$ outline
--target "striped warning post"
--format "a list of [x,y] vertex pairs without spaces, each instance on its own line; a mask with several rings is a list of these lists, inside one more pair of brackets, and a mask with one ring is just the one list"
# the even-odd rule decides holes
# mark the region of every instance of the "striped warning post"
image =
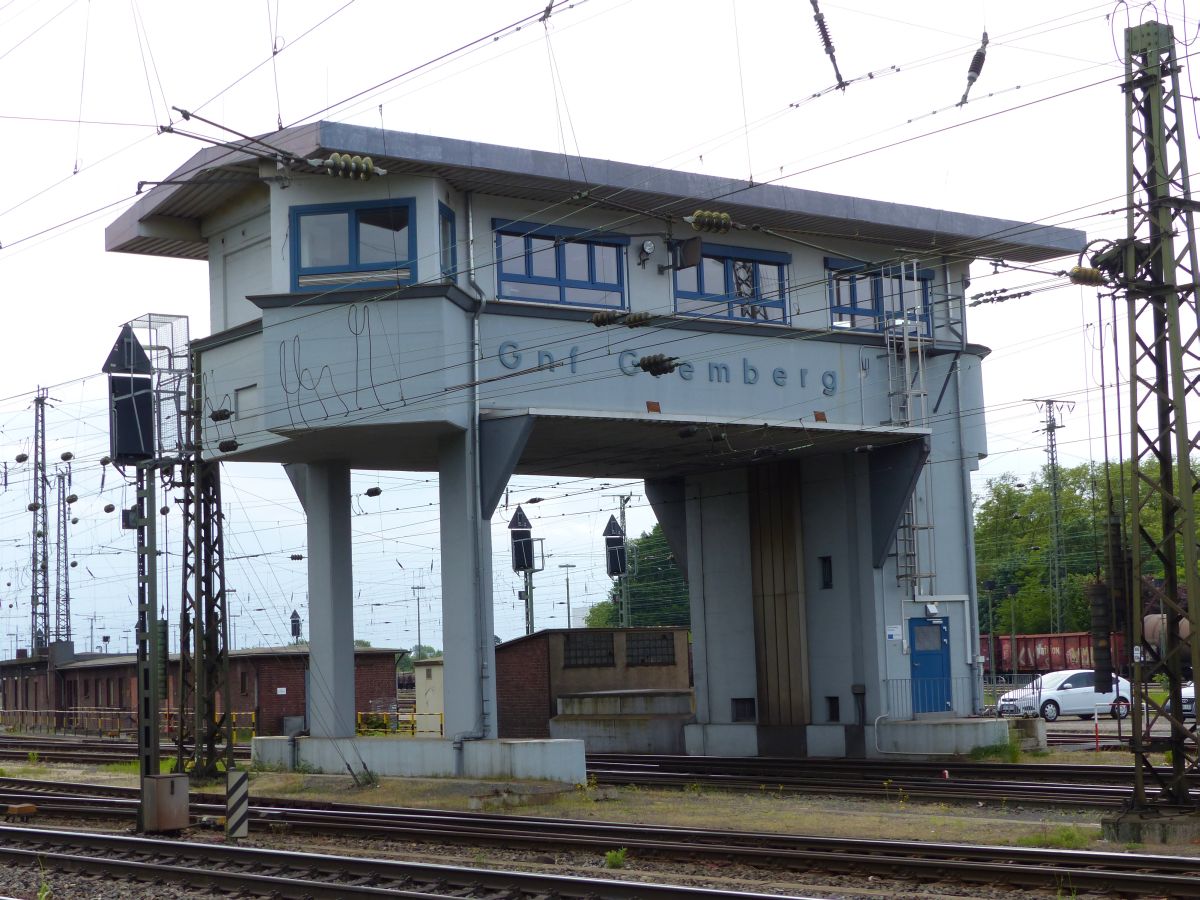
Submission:
[[226,835],[230,838],[245,838],[248,834],[249,801],[248,784],[248,773],[244,771],[232,771],[227,773],[226,812]]

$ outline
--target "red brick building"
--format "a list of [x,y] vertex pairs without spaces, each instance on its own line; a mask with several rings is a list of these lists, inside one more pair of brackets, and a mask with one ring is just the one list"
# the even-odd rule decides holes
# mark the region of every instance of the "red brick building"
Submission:
[[[51,702],[47,684],[47,661],[45,657],[0,661],[0,720],[6,724],[51,724],[54,711],[104,723],[98,730],[132,730],[136,713],[136,656],[131,654],[83,654],[57,662],[54,669],[57,703]],[[234,650],[229,653],[229,704],[238,728],[249,728],[252,713],[258,735],[282,734],[285,717],[304,719],[308,676],[308,647],[292,645],[282,647]],[[394,702],[396,695],[396,662],[406,651],[387,648],[356,648],[355,655],[356,711],[368,711],[374,701]],[[169,717],[177,702],[178,656],[170,659],[167,696],[162,700]]]
[[550,738],[550,719],[557,715],[558,697],[589,692],[652,690],[688,690],[690,686],[688,630],[680,628],[647,628],[607,629],[576,629],[544,630],[496,646],[498,728],[500,738]]

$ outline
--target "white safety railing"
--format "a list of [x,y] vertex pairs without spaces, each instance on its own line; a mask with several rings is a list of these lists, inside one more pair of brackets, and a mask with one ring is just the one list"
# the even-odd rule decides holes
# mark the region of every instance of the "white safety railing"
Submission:
[[949,714],[964,716],[973,715],[972,702],[974,680],[972,676],[959,676],[950,678],[901,678],[885,679],[883,683],[885,708],[883,713],[892,721],[910,720],[924,714]]

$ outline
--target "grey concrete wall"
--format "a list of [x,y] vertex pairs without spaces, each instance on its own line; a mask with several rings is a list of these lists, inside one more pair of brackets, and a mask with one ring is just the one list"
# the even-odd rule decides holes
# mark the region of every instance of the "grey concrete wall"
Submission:
[[731,698],[757,698],[749,542],[748,503],[745,474],[738,470],[688,478],[686,488],[688,519],[688,556],[697,722],[708,724],[732,723]]

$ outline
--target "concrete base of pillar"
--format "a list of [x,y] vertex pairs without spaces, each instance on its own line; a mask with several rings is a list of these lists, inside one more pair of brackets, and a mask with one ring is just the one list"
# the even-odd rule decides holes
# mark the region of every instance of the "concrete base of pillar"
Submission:
[[1009,726],[1007,721],[988,718],[967,718],[966,719],[940,720],[882,721],[875,728],[875,741],[871,740],[871,729],[867,729],[867,756],[880,757],[899,754],[918,758],[929,755],[966,755],[976,748],[1009,744]]
[[684,725],[684,739],[687,755],[700,755],[742,757],[754,757],[758,755],[758,726],[754,724],[695,724]]
[[346,774],[348,764],[357,774],[365,768],[375,775],[420,777],[503,778],[556,781],[571,784],[587,783],[584,743],[579,740],[495,740],[463,741],[460,748],[455,748],[451,740],[442,739],[371,737],[337,738],[300,737],[296,738],[264,737],[252,740],[252,759],[255,764],[291,771],[299,769],[330,774]]
[[1103,818],[1101,822],[1103,836],[1106,841],[1125,844],[1195,844],[1200,835],[1200,814],[1182,814],[1138,813],[1130,812]]
[[1035,718],[1021,718],[1012,720],[1011,728],[1017,737],[1021,751],[1038,751],[1047,749],[1046,724],[1041,717]]

